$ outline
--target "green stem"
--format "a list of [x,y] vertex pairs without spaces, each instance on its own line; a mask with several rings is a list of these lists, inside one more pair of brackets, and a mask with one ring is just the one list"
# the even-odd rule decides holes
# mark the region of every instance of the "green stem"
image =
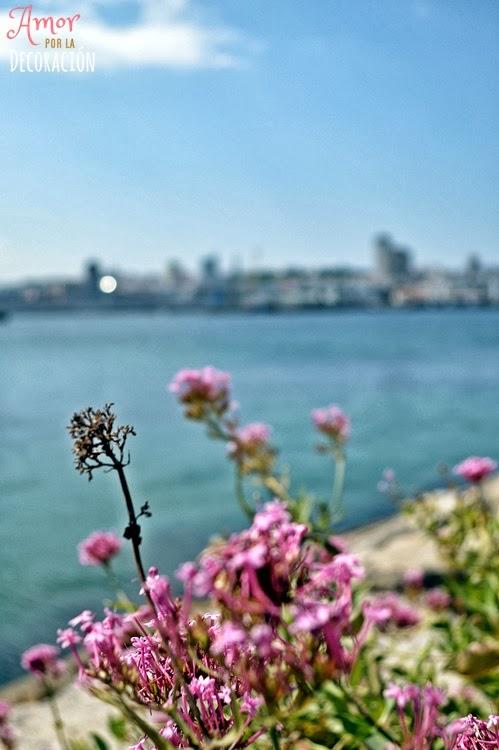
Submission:
[[392,743],[397,746],[399,744],[397,738],[376,719],[372,716],[367,708],[355,696],[346,686],[344,683],[340,682],[339,685],[345,696],[357,709],[362,716],[372,725],[376,728],[376,730]]
[[343,493],[346,468],[346,458],[343,450],[336,445],[332,452],[335,469],[334,474],[334,479],[332,495],[332,515],[334,521],[343,514]]
[[197,721],[204,736],[209,736],[196,702],[191,692],[184,674],[182,665],[171,647],[169,637],[162,626],[161,619],[150,593],[147,583],[145,570],[141,556],[140,547],[142,541],[140,525],[138,524],[132,497],[126,477],[123,465],[110,450],[108,454],[114,464],[114,467],[118,475],[128,514],[129,522],[126,535],[132,544],[135,562],[139,577],[143,585],[143,591],[155,616],[156,626],[162,638],[164,647],[184,688],[185,694],[193,715]]
[[236,466],[235,471],[235,493],[240,506],[243,512],[246,514],[250,521],[253,519],[254,513],[253,509],[248,502],[245,496],[244,492],[243,479],[239,467]]
[[55,733],[61,750],[69,750],[69,747],[65,733],[64,723],[60,712],[59,707],[54,695],[52,694],[48,696],[48,701],[52,716]]
[[290,498],[286,488],[280,480],[276,476],[272,475],[268,475],[264,477],[263,476],[262,481],[265,487],[272,493],[281,500],[288,502]]
[[122,711],[128,719],[130,721],[136,725],[154,744],[158,750],[173,750],[173,746],[166,740],[147,722],[132,709],[118,693],[118,700]]
[[269,734],[272,744],[272,746],[273,750],[280,750],[280,745],[279,734],[277,729],[274,725],[270,729]]

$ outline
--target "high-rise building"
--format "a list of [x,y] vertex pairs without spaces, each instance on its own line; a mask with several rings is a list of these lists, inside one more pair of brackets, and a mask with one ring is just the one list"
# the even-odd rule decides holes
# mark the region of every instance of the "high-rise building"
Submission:
[[219,258],[215,255],[210,255],[203,258],[201,262],[201,274],[203,283],[211,284],[220,279],[220,267]]
[[97,261],[91,260],[87,262],[85,269],[85,273],[86,285],[88,293],[93,296],[97,296],[99,293],[99,285],[100,279],[102,275],[100,267]]
[[390,235],[386,233],[382,233],[375,238],[376,269],[380,277],[386,281],[391,281],[402,280],[410,274],[411,270],[411,251],[408,249],[395,243]]

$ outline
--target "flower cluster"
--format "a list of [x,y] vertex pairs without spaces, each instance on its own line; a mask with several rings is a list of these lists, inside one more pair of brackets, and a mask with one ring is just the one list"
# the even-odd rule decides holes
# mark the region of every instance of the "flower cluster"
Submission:
[[170,384],[169,389],[172,393],[176,394],[179,400],[185,407],[185,414],[189,419],[202,420],[211,414],[219,416],[226,412],[230,404],[230,383],[231,379],[229,374],[208,366],[198,370],[194,369],[185,369],[178,372]]
[[380,629],[384,629],[390,625],[400,628],[412,627],[420,623],[421,617],[417,610],[407,604],[394,592],[389,592],[372,599],[366,599],[363,606],[365,616],[378,624]]
[[[159,732],[175,747],[186,747],[207,738],[222,738],[238,729],[238,747],[246,747],[256,731],[251,723],[262,706],[275,706],[279,701],[298,698],[304,685],[319,685],[323,679],[349,673],[375,619],[365,618],[361,628],[354,624],[352,582],[365,574],[358,558],[346,552],[332,553],[307,537],[307,526],[293,522],[284,502],[272,501],[257,512],[249,528],[209,547],[195,563],[185,563],[178,572],[186,590],[183,599],[173,598],[169,581],[152,567],[142,588],[154,608],[146,613],[119,614],[108,610],[101,621],[87,610],[70,622],[70,627],[59,632],[59,644],[74,651],[83,681],[99,682],[119,693],[126,684],[126,698],[166,716]],[[190,616],[192,596],[207,597],[213,602],[215,614]],[[237,728],[234,723],[236,715],[243,717]]]
[[[271,674],[273,696],[290,691],[303,679],[312,680],[320,673],[334,675],[349,671],[361,643],[352,623],[352,580],[363,577],[363,569],[357,557],[345,552],[334,554],[307,538],[308,529],[305,525],[294,523],[284,502],[274,501],[265,505],[255,516],[250,528],[212,545],[201,556],[198,562],[185,564],[179,571],[188,595],[213,598],[222,613],[224,623],[216,645],[217,650],[230,649],[233,669],[247,673],[246,654],[248,650],[260,659],[260,669],[251,675],[253,682],[263,694],[269,695],[269,671],[266,666],[270,660],[274,668]],[[362,632],[362,640],[368,635],[365,627]]]
[[58,678],[64,673],[64,663],[59,657],[59,651],[55,646],[48,644],[37,644],[26,650],[22,655],[21,664],[24,669],[31,672],[41,678]]
[[[123,536],[130,541],[145,604],[137,610],[123,595],[100,616],[86,609],[58,631],[58,643],[73,653],[81,681],[92,693],[119,709],[132,727],[133,750],[223,750],[309,750],[313,748],[383,748],[387,750],[499,750],[499,716],[483,722],[472,715],[455,722],[457,716],[482,710],[485,698],[497,696],[493,674],[487,694],[490,666],[482,656],[497,658],[493,637],[497,624],[493,603],[499,582],[495,577],[499,528],[481,487],[459,494],[452,507],[441,507],[429,494],[416,504],[424,528],[437,537],[452,567],[452,577],[414,566],[400,581],[402,592],[365,593],[363,564],[331,529],[342,498],[346,459],[344,445],[350,434],[349,418],[336,406],[315,410],[311,416],[318,431],[327,438],[317,449],[333,457],[335,470],[331,507],[294,493],[286,475],[276,474],[270,426],[256,421],[241,427],[231,408],[230,376],[211,367],[178,372],[170,386],[191,419],[205,423],[209,435],[224,442],[235,470],[238,499],[251,521],[247,529],[213,541],[194,562],[184,563],[177,572],[184,594],[175,598],[169,579],[143,564],[139,518],[150,515],[148,502],[137,513],[125,470],[130,458],[124,447],[133,427],[117,425],[110,406],[75,413],[70,427],[79,471],[88,474],[104,466],[116,472],[130,522]],[[409,645],[424,642],[424,654],[454,641],[468,650],[453,662],[462,672],[464,683],[449,702],[433,682],[436,662],[403,653],[403,664],[393,647],[397,628],[420,626]],[[41,679],[48,699],[53,701],[62,666],[57,648],[41,643],[23,654],[22,665]],[[108,567],[122,543],[113,532],[96,531],[78,545],[81,564]],[[491,459],[469,458],[455,470],[476,484],[497,468]],[[0,741],[10,750],[14,741],[6,726],[8,708],[0,702]],[[466,679],[477,667],[480,671],[480,700],[468,696],[472,685]],[[62,748],[70,747],[54,702],[54,725]],[[385,470],[383,481],[392,496],[400,494],[393,471]],[[251,482],[258,487],[248,504],[243,488]],[[209,603],[201,614],[193,603],[194,597]],[[438,638],[428,640],[425,628],[434,627]],[[485,643],[477,644],[480,628]]]
[[[230,706],[238,705],[238,712],[243,718],[239,731],[240,747],[246,747],[245,735],[259,705],[259,699],[253,695],[249,682],[236,679],[216,657],[222,628],[218,616],[207,614],[190,619],[184,602],[173,600],[168,579],[151,567],[144,586],[155,608],[124,615],[107,610],[105,618],[99,621],[91,611],[85,611],[70,621],[70,627],[59,632],[59,642],[72,650],[80,668],[80,678],[86,683],[103,684],[120,695],[126,685],[126,697],[163,717],[159,734],[175,747],[188,747],[193,740],[196,745],[208,737],[223,737],[234,728],[234,716]],[[145,740],[136,747],[145,748]],[[84,656],[76,649],[80,645]]]
[[230,458],[237,462],[243,475],[252,473],[267,474],[271,471],[274,462],[275,452],[270,443],[271,428],[263,423],[252,423],[232,430],[228,444],[228,454]]
[[121,548],[121,540],[114,532],[108,531],[94,531],[78,545],[78,550],[79,560],[82,565],[89,566],[108,565],[113,557],[117,555]]
[[324,408],[319,408],[312,411],[312,419],[315,426],[319,431],[336,442],[341,444],[347,441],[350,435],[350,420],[342,410],[336,405],[331,405]]
[[449,726],[446,732],[447,738],[447,747],[451,750],[499,750],[499,716],[495,715],[490,715],[487,721],[481,720],[472,715],[468,716],[455,722]]
[[497,469],[497,463],[489,457],[484,457],[470,456],[454,467],[454,473],[462,477],[471,483],[479,483]]
[[408,684],[401,686],[391,683],[384,692],[386,698],[394,701],[399,719],[403,737],[402,744],[403,750],[426,750],[432,747],[432,741],[442,735],[441,720],[439,709],[445,702],[445,696],[443,692],[432,685],[420,686],[413,684]]

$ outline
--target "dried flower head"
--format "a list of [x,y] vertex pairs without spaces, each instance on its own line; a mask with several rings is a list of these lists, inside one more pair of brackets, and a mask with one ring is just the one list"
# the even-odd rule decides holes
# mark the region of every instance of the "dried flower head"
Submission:
[[73,414],[69,427],[69,433],[73,440],[73,450],[77,470],[82,474],[87,474],[90,481],[94,470],[103,467],[113,468],[126,466],[129,462],[129,457],[125,457],[126,444],[128,436],[137,434],[131,425],[115,425],[116,417],[112,410],[113,403],[108,403],[101,409],[96,409],[89,407]]

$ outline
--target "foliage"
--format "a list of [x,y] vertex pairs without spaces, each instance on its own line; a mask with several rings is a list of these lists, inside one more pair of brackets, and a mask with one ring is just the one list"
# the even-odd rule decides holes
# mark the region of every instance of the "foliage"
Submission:
[[[294,493],[288,476],[280,470],[270,427],[259,422],[241,426],[232,403],[230,376],[213,368],[180,371],[169,387],[183,406],[187,418],[204,424],[209,437],[225,443],[227,456],[234,466],[236,498],[248,519],[248,529],[214,541],[194,561],[183,564],[177,574],[183,585],[182,597],[173,597],[169,580],[152,566],[147,572],[142,560],[139,518],[152,515],[146,503],[137,514],[125,471],[130,459],[127,440],[136,433],[131,426],[118,426],[110,405],[74,414],[70,427],[78,471],[90,477],[101,468],[117,473],[129,521],[123,536],[130,541],[141,585],[142,605],[134,605],[122,596],[99,617],[86,609],[57,634],[59,645],[72,651],[82,684],[96,697],[116,709],[109,725],[115,740],[133,744],[134,750],[185,748],[209,750],[318,750],[322,748],[384,750],[455,750],[499,748],[499,719],[495,715],[499,694],[498,521],[484,494],[483,481],[495,467],[490,459],[475,459],[458,467],[473,483],[465,492],[452,490],[452,503],[443,504],[435,493],[405,504],[404,509],[437,544],[445,569],[440,587],[425,592],[425,571],[414,571],[406,577],[404,593],[370,591],[365,583],[363,566],[333,531],[341,509],[350,421],[336,405],[315,410],[311,418],[321,438],[318,451],[332,459],[334,477],[331,501],[314,502],[309,495]],[[108,741],[94,733],[83,744],[67,739],[57,708],[56,689],[61,670],[58,652],[43,644],[25,657],[25,665],[46,684],[61,750],[106,749]],[[119,552],[119,541],[107,532],[95,532],[79,546],[82,564],[100,565],[110,575],[112,558]],[[383,485],[397,495],[393,474],[386,471]],[[485,722],[473,715],[492,715]]]

